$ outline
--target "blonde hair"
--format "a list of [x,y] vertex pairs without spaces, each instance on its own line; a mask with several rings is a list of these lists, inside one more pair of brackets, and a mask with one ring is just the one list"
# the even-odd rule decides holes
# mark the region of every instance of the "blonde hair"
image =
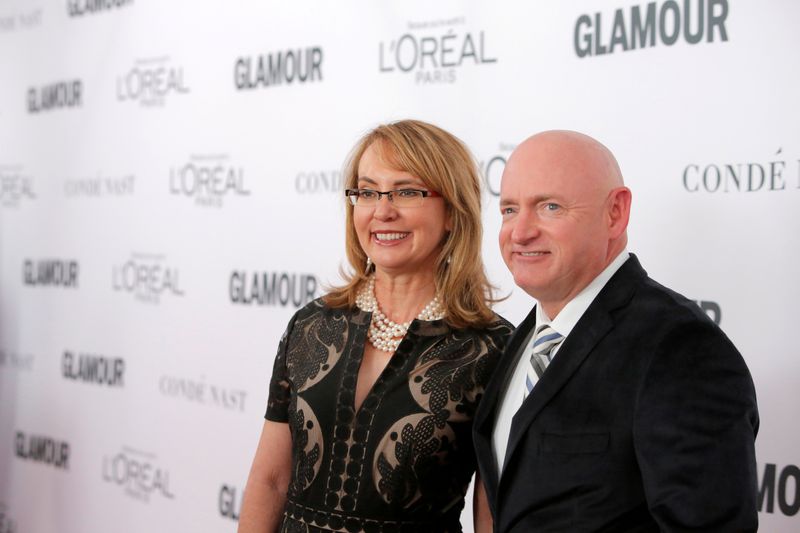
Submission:
[[[366,149],[375,144],[386,164],[397,170],[407,172],[421,179],[427,187],[442,195],[451,224],[451,230],[445,239],[436,262],[435,282],[447,323],[457,328],[486,326],[496,319],[489,305],[495,302],[494,291],[486,276],[481,255],[482,230],[480,185],[478,170],[472,155],[461,141],[451,134],[433,125],[418,120],[403,120],[397,122],[380,125],[363,136],[351,153],[346,163],[343,178],[345,188],[357,188],[359,163]],[[353,205],[346,201],[346,255],[353,272],[341,272],[346,284],[331,289],[324,298],[325,304],[335,308],[353,308],[359,287],[370,276],[367,272],[367,257],[360,245],[353,221]]]

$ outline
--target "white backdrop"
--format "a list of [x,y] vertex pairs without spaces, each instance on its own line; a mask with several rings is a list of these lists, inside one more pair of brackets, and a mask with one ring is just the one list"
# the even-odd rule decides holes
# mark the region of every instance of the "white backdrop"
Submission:
[[537,131],[554,128],[576,129],[596,137],[615,151],[634,197],[629,246],[654,278],[701,303],[742,351],[756,381],[762,424],[757,443],[762,531],[790,532],[800,527],[800,439],[795,416],[800,395],[795,303],[799,300],[800,104],[797,97],[800,4],[792,0],[609,0],[465,2],[240,2],[121,0],[0,0],[0,533],[70,532],[233,531],[265,406],[268,381],[278,340],[294,310],[335,282],[343,257],[342,161],[359,136],[378,123],[412,116],[455,132],[472,148],[485,173],[485,258],[491,279],[510,297],[497,310],[517,324],[533,304],[513,283],[499,256],[497,191],[504,161],[517,142]]

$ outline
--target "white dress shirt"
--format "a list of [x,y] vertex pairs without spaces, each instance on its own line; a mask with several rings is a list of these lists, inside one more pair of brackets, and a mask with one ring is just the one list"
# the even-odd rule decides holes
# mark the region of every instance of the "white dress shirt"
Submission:
[[[579,320],[609,280],[629,257],[629,251],[623,250],[604,270],[577,295],[567,303],[554,319],[547,317],[541,306],[536,305],[536,322],[522,346],[512,375],[501,397],[492,437],[493,448],[498,471],[502,472],[513,417],[523,402],[526,390],[525,381],[532,351],[533,332],[542,324],[548,324],[566,339]],[[551,360],[554,359],[563,341],[551,351]],[[536,390],[535,384],[531,394],[535,394]]]

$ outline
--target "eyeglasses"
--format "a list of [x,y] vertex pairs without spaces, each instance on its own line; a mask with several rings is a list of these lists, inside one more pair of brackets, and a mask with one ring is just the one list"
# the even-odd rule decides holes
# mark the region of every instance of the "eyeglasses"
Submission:
[[414,189],[402,189],[386,191],[386,192],[369,189],[346,189],[345,194],[349,199],[352,205],[369,207],[377,205],[380,199],[383,195],[387,196],[389,201],[396,207],[416,207],[421,206],[425,197],[441,197],[441,194],[433,191]]

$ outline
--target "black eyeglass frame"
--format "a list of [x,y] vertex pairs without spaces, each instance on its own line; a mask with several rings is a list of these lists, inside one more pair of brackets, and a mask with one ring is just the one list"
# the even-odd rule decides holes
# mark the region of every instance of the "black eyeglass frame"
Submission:
[[443,197],[439,192],[421,189],[407,188],[384,191],[379,191],[374,189],[364,188],[360,189],[345,189],[345,196],[349,198],[351,204],[356,206],[361,193],[361,191],[369,191],[378,195],[375,204],[379,203],[383,195],[386,195],[388,199],[391,203],[394,203],[394,193],[407,192],[421,193],[422,198],[431,197]]

